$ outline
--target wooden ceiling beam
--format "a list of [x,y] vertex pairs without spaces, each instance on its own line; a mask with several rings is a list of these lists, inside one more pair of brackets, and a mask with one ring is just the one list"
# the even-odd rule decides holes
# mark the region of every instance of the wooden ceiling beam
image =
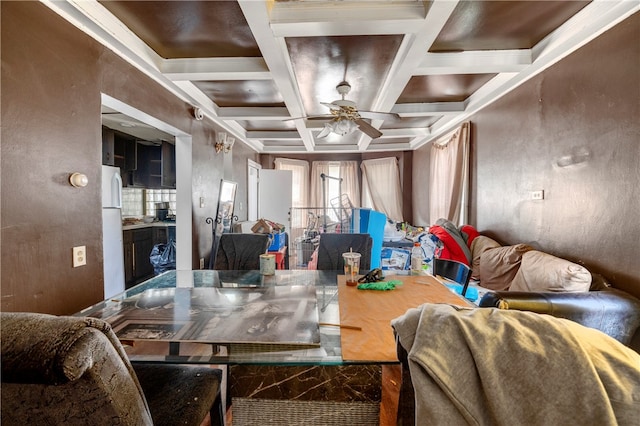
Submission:
[[[284,38],[274,36],[270,24],[270,15],[269,10],[270,4],[253,0],[237,0],[242,10],[246,20],[262,53],[265,62],[272,73],[273,79],[280,92],[289,111],[292,116],[304,116],[305,112],[299,90],[295,82],[295,76]],[[303,143],[307,151],[312,152],[314,148],[314,141],[301,120],[295,120],[296,127],[303,139]]]
[[173,81],[208,81],[231,80],[260,80],[271,79],[272,76],[263,58],[255,58],[237,57],[235,58],[198,58],[176,59],[163,59],[160,65],[160,71],[168,78]]
[[433,103],[413,103],[397,104],[392,108],[391,112],[398,114],[401,117],[412,117],[433,116],[437,116],[451,114],[457,114],[465,111],[465,102],[435,102]]
[[274,4],[270,17],[271,21],[271,28],[275,37],[300,37],[323,36],[401,34],[409,32],[418,32],[423,25],[426,12],[425,5],[421,2],[390,2],[370,1],[368,2],[278,2]]
[[425,53],[421,62],[414,71],[412,75],[440,75],[463,74],[485,74],[505,72],[518,72],[523,70],[528,66],[532,64],[532,53],[530,49],[518,49],[512,50],[470,51],[450,53]]

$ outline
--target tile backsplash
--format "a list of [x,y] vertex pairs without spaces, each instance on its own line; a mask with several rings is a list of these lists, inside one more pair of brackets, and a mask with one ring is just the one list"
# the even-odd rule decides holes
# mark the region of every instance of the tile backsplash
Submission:
[[144,189],[145,199],[145,214],[148,215],[155,216],[156,212],[155,203],[160,202],[169,202],[169,208],[168,215],[175,215],[176,207],[176,189]]
[[123,217],[140,217],[144,216],[144,194],[142,188],[123,188],[122,191],[122,213],[121,211]]
[[153,189],[131,188],[123,188],[122,191],[123,204],[122,209],[122,217],[133,217],[156,216],[155,206],[155,202],[169,202],[169,215],[174,215],[176,208],[176,190],[172,189]]

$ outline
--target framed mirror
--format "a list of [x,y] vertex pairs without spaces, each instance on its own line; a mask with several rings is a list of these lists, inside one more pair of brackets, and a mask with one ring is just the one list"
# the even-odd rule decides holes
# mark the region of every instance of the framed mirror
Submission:
[[234,218],[234,206],[237,187],[237,183],[235,182],[229,181],[222,179],[220,185],[219,195],[216,218],[216,227],[218,228],[216,234],[226,233],[231,232]]

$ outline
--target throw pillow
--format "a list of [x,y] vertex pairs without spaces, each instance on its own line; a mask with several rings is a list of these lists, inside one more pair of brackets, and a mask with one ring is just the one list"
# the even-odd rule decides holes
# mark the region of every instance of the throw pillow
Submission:
[[533,248],[525,244],[518,244],[516,245],[487,249],[480,258],[481,286],[487,288],[494,290],[508,290],[520,267],[522,256]]
[[533,250],[526,253],[522,256],[521,266],[512,283],[509,291],[535,291],[542,292],[546,291],[555,292],[585,292],[589,290],[591,283],[591,273],[584,267],[567,260],[542,252]]
[[483,252],[489,249],[494,248],[498,248],[502,246],[494,240],[490,238],[485,236],[480,235],[473,239],[470,247],[472,255],[472,262],[471,266],[472,272],[472,278],[476,279],[481,280],[480,263],[480,258]]

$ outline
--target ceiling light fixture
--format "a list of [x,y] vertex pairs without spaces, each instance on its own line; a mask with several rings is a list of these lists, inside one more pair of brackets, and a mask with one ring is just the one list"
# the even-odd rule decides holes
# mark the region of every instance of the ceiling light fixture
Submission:
[[358,125],[348,118],[341,117],[337,117],[337,118],[328,123],[325,123],[324,128],[318,135],[317,138],[323,138],[327,136],[332,132],[341,136],[344,136],[352,133],[358,129]]
[[88,179],[86,175],[81,173],[75,172],[70,175],[69,180],[70,184],[75,187],[79,188],[84,187],[88,184]]
[[216,135],[216,142],[214,146],[216,154],[221,152],[226,153],[230,152],[235,141],[235,137],[229,137],[226,132],[218,132]]

